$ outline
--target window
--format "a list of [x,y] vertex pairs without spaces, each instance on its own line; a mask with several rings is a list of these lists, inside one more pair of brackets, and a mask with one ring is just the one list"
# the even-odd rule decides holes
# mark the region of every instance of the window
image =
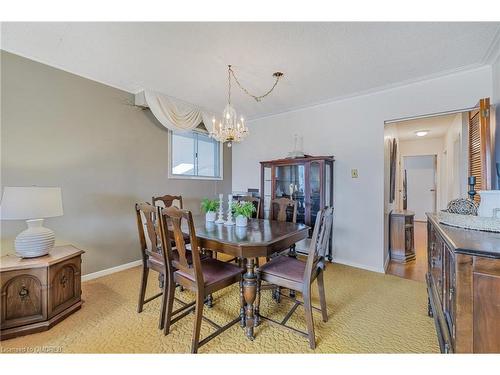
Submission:
[[219,142],[211,138],[204,132],[196,130],[188,133],[182,133],[170,132],[170,157],[169,178],[175,178],[222,179],[222,148]]

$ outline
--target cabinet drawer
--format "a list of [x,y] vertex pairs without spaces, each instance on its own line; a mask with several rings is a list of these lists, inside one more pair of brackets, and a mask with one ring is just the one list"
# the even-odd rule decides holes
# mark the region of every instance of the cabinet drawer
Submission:
[[80,255],[60,263],[53,265],[49,267],[48,278],[49,285],[48,292],[48,317],[50,318],[77,302],[81,299],[81,280],[80,276],[81,270],[81,260]]
[[1,327],[4,329],[44,321],[47,317],[47,268],[33,268],[35,269],[19,270],[6,272],[1,274],[0,278],[1,286]]

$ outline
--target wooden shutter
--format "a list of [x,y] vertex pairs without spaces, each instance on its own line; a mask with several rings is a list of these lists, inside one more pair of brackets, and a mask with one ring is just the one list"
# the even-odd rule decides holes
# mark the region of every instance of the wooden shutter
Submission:
[[[479,100],[479,109],[469,112],[469,176],[476,176],[476,181],[475,190],[487,190],[491,189],[491,135],[489,125],[489,98]],[[474,199],[479,202],[479,197],[477,194]]]

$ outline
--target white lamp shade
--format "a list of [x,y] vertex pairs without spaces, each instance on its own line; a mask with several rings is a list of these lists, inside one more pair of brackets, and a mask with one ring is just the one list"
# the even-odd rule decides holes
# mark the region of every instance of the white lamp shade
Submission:
[[63,215],[61,187],[5,187],[0,207],[0,219],[5,220],[10,220],[33,219],[54,217]]

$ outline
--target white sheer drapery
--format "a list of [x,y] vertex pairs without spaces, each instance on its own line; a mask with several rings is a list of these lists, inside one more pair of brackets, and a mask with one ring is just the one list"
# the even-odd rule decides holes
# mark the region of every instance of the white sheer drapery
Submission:
[[162,125],[173,131],[189,131],[195,129],[202,121],[208,130],[211,125],[213,115],[197,106],[191,104],[165,95],[148,90],[136,95],[136,105],[147,106]]

